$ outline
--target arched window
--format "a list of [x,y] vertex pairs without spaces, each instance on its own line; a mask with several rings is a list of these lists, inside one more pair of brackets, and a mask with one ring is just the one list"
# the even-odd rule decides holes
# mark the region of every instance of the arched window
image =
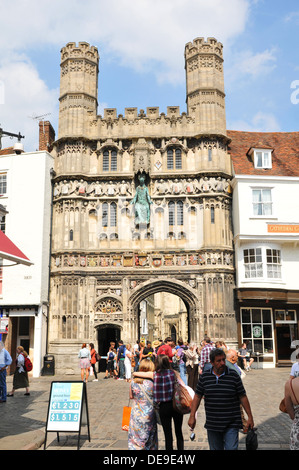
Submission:
[[110,203],[104,202],[102,205],[102,227],[116,227],[117,225],[117,204],[114,202]]
[[167,151],[167,169],[182,169],[182,158],[181,149],[174,147],[170,147]]
[[168,205],[169,215],[169,224],[170,226],[177,225],[183,225],[184,223],[183,203],[184,202],[180,201],[175,202],[171,201]]
[[117,207],[115,202],[112,202],[110,205],[110,226],[112,227],[116,227],[117,225]]
[[169,212],[169,225],[171,226],[175,225],[175,203],[171,201],[168,206]]
[[102,208],[102,227],[107,227],[108,225],[108,203],[103,203]]
[[108,149],[103,151],[103,166],[102,168],[104,172],[113,171],[117,171],[117,151],[114,149]]
[[182,201],[178,201],[177,204],[177,225],[182,225],[184,224],[183,209],[183,203]]

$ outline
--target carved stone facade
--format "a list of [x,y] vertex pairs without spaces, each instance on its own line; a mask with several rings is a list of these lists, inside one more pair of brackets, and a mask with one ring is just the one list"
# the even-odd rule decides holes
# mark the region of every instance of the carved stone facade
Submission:
[[[200,38],[186,45],[185,52],[187,91],[187,113],[180,113],[179,107],[169,106],[166,113],[160,113],[158,107],[148,107],[146,111],[126,107],[124,115],[117,115],[116,109],[104,109],[104,116],[97,115],[98,75],[99,54],[96,48],[84,43],[69,43],[61,50],[61,72],[59,134],[53,149],[56,175],[54,179],[51,275],[51,297],[49,337],[49,351],[55,355],[58,372],[77,368],[76,357],[82,342],[93,342],[103,355],[109,339],[120,339],[134,344],[139,335],[139,304],[149,296],[163,291],[179,296],[187,307],[188,323],[188,340],[199,343],[206,332],[214,339],[223,339],[232,345],[237,343],[237,330],[233,300],[234,278],[231,214],[231,163],[227,148],[229,142],[226,133],[222,45],[213,38]],[[133,200],[138,184],[138,176],[142,173],[145,177],[145,184],[151,199],[149,224],[135,226]]]

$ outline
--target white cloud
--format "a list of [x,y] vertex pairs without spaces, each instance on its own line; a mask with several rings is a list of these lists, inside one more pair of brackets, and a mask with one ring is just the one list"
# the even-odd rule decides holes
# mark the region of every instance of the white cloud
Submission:
[[228,128],[232,130],[236,130],[252,132],[278,132],[281,130],[279,124],[275,115],[270,113],[265,113],[259,110],[253,117],[249,122],[245,120],[239,120],[228,124]]
[[40,0],[0,0],[0,9],[3,20],[0,29],[1,56],[0,61],[0,79],[5,83],[5,104],[0,104],[0,122],[13,130],[16,128],[27,134],[28,146],[36,147],[37,130],[34,122],[29,120],[28,116],[49,113],[53,113],[54,118],[50,117],[51,122],[57,118],[58,100],[58,90],[52,90],[46,81],[42,80],[37,65],[30,60],[31,52],[37,53],[50,48],[57,48],[57,58],[59,62],[59,50],[68,42],[86,41],[98,47],[100,55],[106,62],[110,60],[140,72],[153,72],[158,82],[177,84],[184,84],[185,79],[184,64],[184,45],[197,37],[215,37],[225,45],[232,41],[243,32],[250,13],[250,7],[253,0],[164,0],[108,0],[88,0],[84,2],[77,0],[53,0],[49,2],[40,2]]
[[[32,116],[38,116],[50,113],[53,118],[52,120],[50,115],[46,118],[54,121],[57,114],[58,105],[58,90],[49,90],[44,81],[40,79],[37,71],[30,62],[22,60],[15,60],[0,67],[0,78],[3,88],[3,100],[0,105],[1,127],[8,132],[15,133],[21,132],[25,137],[24,144],[26,152],[38,149],[38,120],[32,119]],[[3,137],[2,147],[4,147],[12,145],[11,140]]]
[[268,49],[262,52],[254,53],[248,50],[235,54],[231,61],[232,62],[226,72],[227,82],[229,84],[238,80],[239,81],[246,79],[253,79],[253,80],[266,75],[272,72],[276,67],[276,49],[272,48],[271,50]]
[[292,12],[287,15],[284,20],[285,20],[285,22],[295,21],[296,24],[299,24],[299,11],[294,11],[296,12]]

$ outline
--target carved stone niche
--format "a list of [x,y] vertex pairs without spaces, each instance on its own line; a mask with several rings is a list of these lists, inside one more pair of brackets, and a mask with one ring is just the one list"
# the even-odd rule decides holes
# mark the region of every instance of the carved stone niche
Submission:
[[147,174],[150,170],[151,160],[151,154],[153,150],[151,145],[143,138],[139,138],[137,142],[133,145],[131,149],[134,155],[134,160],[133,158],[134,165],[133,169],[134,173],[141,172],[147,172]]

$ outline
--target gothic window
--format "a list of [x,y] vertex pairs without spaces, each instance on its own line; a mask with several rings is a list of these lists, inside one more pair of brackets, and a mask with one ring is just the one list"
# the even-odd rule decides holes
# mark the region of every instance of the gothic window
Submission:
[[167,169],[182,169],[182,158],[181,149],[180,149],[176,147],[169,147],[167,151]]
[[117,225],[117,207],[115,202],[112,202],[110,205],[110,226],[112,227],[116,227]]
[[175,225],[175,203],[173,202],[169,202],[168,209],[169,207],[169,225],[171,226]]
[[177,204],[177,225],[183,225],[184,221],[183,214],[183,203],[182,201],[178,201]]
[[215,210],[214,206],[211,206],[211,223],[214,224],[215,222]]
[[169,224],[170,226],[177,225],[182,225],[184,224],[183,203],[184,202],[180,201],[175,202],[171,201],[168,205],[169,215]]
[[107,227],[108,225],[108,210],[109,206],[108,203],[103,203],[102,208],[102,225],[103,227]]
[[114,149],[108,149],[103,152],[103,170],[104,172],[113,171],[117,171],[117,151]]
[[109,203],[106,202],[102,204],[102,227],[116,227],[117,225],[117,206],[115,202]]

